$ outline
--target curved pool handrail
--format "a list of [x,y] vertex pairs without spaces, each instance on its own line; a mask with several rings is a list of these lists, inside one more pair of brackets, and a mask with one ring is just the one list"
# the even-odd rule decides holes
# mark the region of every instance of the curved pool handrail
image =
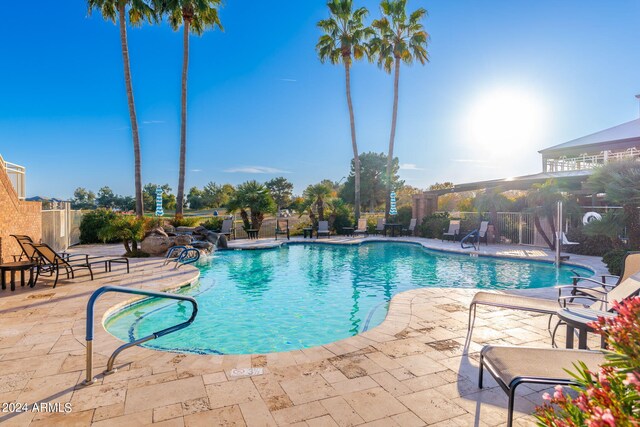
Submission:
[[[476,229],[469,233],[463,238],[461,240],[460,245],[461,243],[461,248],[466,249],[473,248],[476,250],[480,249],[479,248],[479,240],[480,238],[479,231]],[[469,246],[465,244],[470,243],[472,244]]]
[[183,265],[190,264],[194,263],[198,261],[201,255],[199,250],[194,248],[187,248],[182,250],[182,251],[176,260],[175,259],[176,265],[176,269]]
[[[176,261],[176,259],[173,259],[171,255],[178,249],[182,250],[183,251],[188,248],[185,246],[180,246],[174,246],[170,248],[165,256],[165,260],[163,265],[167,265],[169,262]],[[182,252],[178,255],[178,259],[179,258]]]
[[192,297],[162,292],[151,291],[117,286],[103,286],[92,293],[87,303],[86,324],[86,377],[82,384],[89,385],[95,381],[93,377],[93,351],[92,346],[94,335],[94,308],[96,300],[105,293],[110,292],[139,295],[150,297],[170,299],[181,301],[186,301],[192,303],[192,314],[188,320],[177,325],[166,328],[134,341],[122,345],[113,352],[108,361],[107,368],[104,374],[106,375],[116,372],[113,368],[116,358],[120,353],[126,349],[180,330],[190,325],[196,318],[198,311],[198,305],[196,300]]

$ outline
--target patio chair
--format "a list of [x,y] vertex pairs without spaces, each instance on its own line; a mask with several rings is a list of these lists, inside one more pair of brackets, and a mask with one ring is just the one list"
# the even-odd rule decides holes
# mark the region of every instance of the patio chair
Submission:
[[317,234],[317,238],[318,238],[323,235],[326,235],[328,239],[329,237],[330,239],[330,232],[328,224],[328,221],[319,221],[318,224]]
[[376,227],[374,231],[374,234],[381,234],[386,235],[385,226],[385,222],[386,222],[385,218],[379,218],[377,221]]
[[460,220],[450,220],[448,231],[445,232],[445,229],[443,229],[442,240],[443,243],[445,239],[445,236],[448,240],[450,236],[453,241],[457,240],[460,233]]
[[603,352],[583,350],[573,350],[487,345],[481,350],[479,365],[479,388],[483,389],[483,376],[484,368],[488,371],[508,396],[507,427],[512,427],[516,388],[523,384],[539,384],[551,386],[560,385],[578,385],[565,370],[574,370],[574,366],[579,361],[583,362],[591,372],[599,372],[599,367],[606,362]]
[[[557,301],[547,299],[507,294],[486,292],[482,291],[475,294],[469,308],[469,316],[467,342],[471,340],[476,314],[477,305],[484,305],[502,308],[546,314],[550,315],[547,327],[550,332],[552,318],[559,309],[569,307],[582,308],[586,307],[598,310],[611,311],[610,303],[614,301],[621,301],[637,295],[640,291],[640,272],[628,277],[618,285],[607,292],[602,292],[594,288],[588,288],[595,295],[579,294],[573,294],[566,296],[562,294],[563,290],[571,291],[575,289],[579,291],[585,289],[571,285],[557,287],[559,294]],[[576,299],[584,299],[591,302],[587,305],[572,302]],[[552,335],[552,340],[561,322],[557,322]]]
[[38,256],[35,250],[32,246],[26,244],[33,243],[31,237],[24,235],[11,235],[17,242],[21,249],[20,255],[13,255],[14,262],[22,261],[24,256],[25,260],[32,261],[37,260]]
[[[599,293],[607,291],[615,287],[624,281],[632,275],[640,272],[640,252],[636,251],[632,252],[628,252],[624,257],[622,262],[623,266],[622,271],[620,276],[612,275],[601,275],[602,280],[600,281],[592,278],[579,276],[573,277],[573,288],[571,291],[571,295],[588,295],[596,297]],[[582,282],[586,282],[593,283],[600,286],[595,288],[596,292],[589,288],[579,286]],[[607,278],[613,278],[617,279],[615,283],[606,284]]]
[[92,281],[94,278],[88,255],[83,255],[74,259],[70,259],[71,257],[64,258],[47,245],[43,244],[26,243],[27,246],[32,246],[39,257],[39,260],[36,269],[36,275],[34,284],[42,273],[46,273],[52,276],[55,272],[55,278],[53,288],[57,287],[57,282],[59,278],[60,270],[63,269],[67,276],[67,279],[71,278],[75,278],[75,272],[79,269],[88,269]]
[[354,235],[359,235],[368,236],[367,223],[367,219],[365,218],[359,218],[358,222],[357,227],[354,231]]
[[220,231],[217,232],[226,236],[227,236],[230,241],[233,235],[233,239],[237,238],[236,237],[235,232],[235,228],[233,223],[233,219],[225,219],[222,224],[221,227]]
[[484,239],[485,245],[488,245],[488,241],[487,234],[488,229],[489,221],[481,221],[480,228],[479,226],[478,233],[478,242],[479,244],[482,239]]
[[288,220],[284,219],[277,219],[276,221],[275,238],[276,241],[279,234],[287,236],[287,240],[290,240],[290,232],[289,227]]
[[414,235],[415,229],[417,224],[417,220],[416,218],[412,218],[410,221],[410,223],[407,229],[403,229],[403,234],[408,235],[406,236]]

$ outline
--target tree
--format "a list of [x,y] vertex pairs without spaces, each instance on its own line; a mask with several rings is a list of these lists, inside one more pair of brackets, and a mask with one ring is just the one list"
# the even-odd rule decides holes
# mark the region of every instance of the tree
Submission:
[[254,180],[251,180],[239,185],[229,202],[228,207],[231,212],[239,211],[244,224],[244,230],[252,229],[259,230],[263,222],[265,213],[274,213],[276,208],[275,203],[268,190],[265,186]]
[[293,190],[293,184],[284,177],[277,177],[266,182],[265,185],[269,190],[277,206],[278,211],[282,208],[287,206],[291,203],[291,199]]
[[324,202],[331,194],[332,188],[325,183],[320,183],[318,184],[308,186],[303,193],[304,198],[305,198],[310,206],[315,205],[318,216],[318,221],[325,221],[324,212]]
[[91,191],[89,191],[82,187],[78,187],[74,192],[74,198],[71,203],[71,209],[94,209],[96,206],[96,195]]
[[617,162],[611,162],[599,168],[589,178],[587,182],[587,187],[595,193],[606,193],[606,199],[612,203],[623,206],[624,216],[623,220],[626,227],[629,240],[629,244],[633,250],[640,249],[640,219],[639,215],[640,199],[640,163],[636,161],[619,161]]
[[[155,212],[156,206],[156,190],[159,185],[150,183],[144,186],[143,193],[145,210]],[[168,210],[172,210],[176,208],[176,197],[172,193],[172,188],[167,184],[165,184],[159,187],[163,189],[162,199],[163,209]]]
[[[360,155],[361,193],[361,201],[364,206],[368,206],[369,210],[373,212],[385,201],[385,192],[387,180],[386,175],[386,157],[385,153],[366,152]],[[350,203],[355,203],[352,197],[355,180],[355,162],[352,162],[352,168],[350,173],[340,194],[341,198]],[[399,160],[395,157],[392,167],[392,177],[390,181],[394,190],[401,188],[404,182],[400,180],[397,174],[399,170]]]
[[136,214],[140,219],[143,215],[143,200],[141,170],[141,154],[136,110],[134,100],[133,88],[131,75],[126,23],[126,12],[128,7],[129,23],[133,26],[139,26],[145,21],[149,22],[155,19],[155,15],[153,10],[144,0],[87,0],[88,12],[90,15],[94,8],[99,10],[103,18],[114,22],[118,21],[119,25],[121,46],[125,81],[132,134],[134,153],[135,185]]
[[489,212],[491,222],[494,228],[497,239],[500,235],[498,220],[498,211],[504,211],[510,206],[511,202],[503,193],[504,189],[499,187],[491,189],[487,189],[483,192],[477,195],[473,201],[473,205],[478,212]]
[[454,188],[454,184],[451,182],[447,181],[442,183],[436,182],[436,183],[429,186],[429,190],[437,190],[450,189]]
[[230,184],[219,185],[213,182],[209,182],[203,189],[203,196],[206,207],[213,208],[218,208],[226,205],[235,191],[234,187]]
[[128,216],[119,214],[107,222],[98,232],[98,236],[101,240],[106,241],[121,240],[126,250],[125,256],[139,256],[138,242],[144,239],[147,223],[144,218],[135,218]]
[[360,215],[360,162],[357,143],[354,113],[351,95],[351,85],[350,70],[353,59],[360,60],[365,56],[367,47],[365,43],[372,35],[372,30],[365,26],[363,20],[368,14],[368,10],[363,7],[353,10],[353,0],[329,0],[327,6],[330,12],[330,18],[319,21],[317,25],[325,34],[320,37],[316,47],[320,61],[324,63],[328,61],[335,65],[343,62],[345,69],[346,93],[350,122],[353,157],[355,164],[354,202],[355,208],[355,217],[357,222]]
[[189,192],[187,196],[187,202],[189,205],[190,209],[196,209],[194,210],[202,209],[205,205],[204,194],[202,190],[200,190],[196,187],[192,187]]
[[[555,220],[557,209],[557,202],[562,201],[564,204],[564,210],[565,214],[574,213],[578,213],[577,204],[568,199],[563,193],[556,180],[550,179],[541,184],[534,184],[527,194],[527,201],[531,210],[534,215],[534,224],[536,229],[550,249],[555,250],[557,230],[556,229]],[[551,237],[547,235],[542,227],[540,217],[546,217],[547,223],[551,231]]]
[[[390,74],[394,68],[394,89],[392,119],[387,162],[387,176],[391,175],[397,120],[400,68],[401,62],[410,65],[416,60],[423,65],[428,62],[427,45],[429,37],[421,22],[427,14],[426,9],[420,8],[407,15],[406,7],[407,0],[382,0],[380,6],[383,17],[373,21],[372,26],[375,30],[375,35],[369,44],[370,52],[370,58],[375,58],[379,66]],[[391,182],[387,182],[386,216],[390,209],[390,202]]]
[[186,141],[187,119],[187,88],[189,53],[189,34],[193,33],[199,36],[203,34],[206,29],[223,29],[219,18],[218,9],[221,4],[221,0],[157,0],[161,5],[160,10],[162,14],[168,14],[168,21],[175,32],[183,25],[183,57],[181,91],[181,115],[179,177],[177,196],[176,217],[182,217],[183,209],[186,163]]
[[412,196],[423,192],[418,188],[405,184],[396,190],[396,204],[399,209],[404,206],[413,206],[413,198]]
[[104,186],[98,191],[96,200],[97,206],[105,208],[112,209],[116,207],[116,199],[117,197],[113,191],[108,186]]

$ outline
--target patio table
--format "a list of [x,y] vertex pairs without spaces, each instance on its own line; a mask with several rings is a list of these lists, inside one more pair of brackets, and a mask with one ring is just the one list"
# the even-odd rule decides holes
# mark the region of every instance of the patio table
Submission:
[[[564,308],[557,311],[558,318],[567,324],[566,337],[566,348],[570,349],[574,348],[574,331],[578,329],[578,349],[587,349],[587,333],[594,331],[588,324],[595,321],[600,317],[612,318],[617,315],[614,313],[584,308]],[[601,338],[601,347],[604,347],[604,337]]]
[[25,282],[24,278],[26,270],[29,270],[29,279],[28,284],[31,288],[35,285],[35,281],[33,279],[33,269],[36,264],[30,261],[20,261],[16,262],[11,262],[3,264],[0,264],[0,276],[1,286],[3,290],[6,289],[6,272],[10,272],[11,277],[10,280],[11,291],[15,291],[15,276],[16,270],[20,272],[21,287],[25,287]]
[[249,239],[258,239],[258,230],[256,229],[248,229],[246,230]]
[[313,238],[313,228],[311,227],[305,227],[307,228],[303,228],[303,238],[307,238],[308,235],[310,237],[308,238]]
[[391,237],[395,237],[396,235],[396,230],[399,230],[399,235],[401,235],[402,228],[402,224],[398,223],[385,223],[385,236],[386,234],[386,230],[389,229],[391,230]]

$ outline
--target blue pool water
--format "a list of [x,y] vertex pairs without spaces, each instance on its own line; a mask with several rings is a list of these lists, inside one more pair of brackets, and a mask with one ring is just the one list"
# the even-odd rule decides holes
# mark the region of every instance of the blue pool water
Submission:
[[[199,311],[196,321],[188,328],[147,343],[152,348],[191,353],[216,354],[242,354],[286,351],[324,344],[355,335],[381,323],[385,317],[389,301],[397,293],[421,287],[444,287],[490,289],[536,288],[571,283],[572,270],[580,270],[580,275],[591,276],[590,271],[573,267],[558,270],[551,264],[451,254],[427,250],[417,245],[398,243],[373,242],[355,246],[294,244],[271,250],[233,251],[218,252],[210,259],[200,265],[201,273],[200,283],[184,292],[197,298]],[[190,304],[178,304],[164,300],[147,300],[121,311],[110,317],[105,324],[108,331],[123,341],[129,341],[187,320],[190,314]]]

